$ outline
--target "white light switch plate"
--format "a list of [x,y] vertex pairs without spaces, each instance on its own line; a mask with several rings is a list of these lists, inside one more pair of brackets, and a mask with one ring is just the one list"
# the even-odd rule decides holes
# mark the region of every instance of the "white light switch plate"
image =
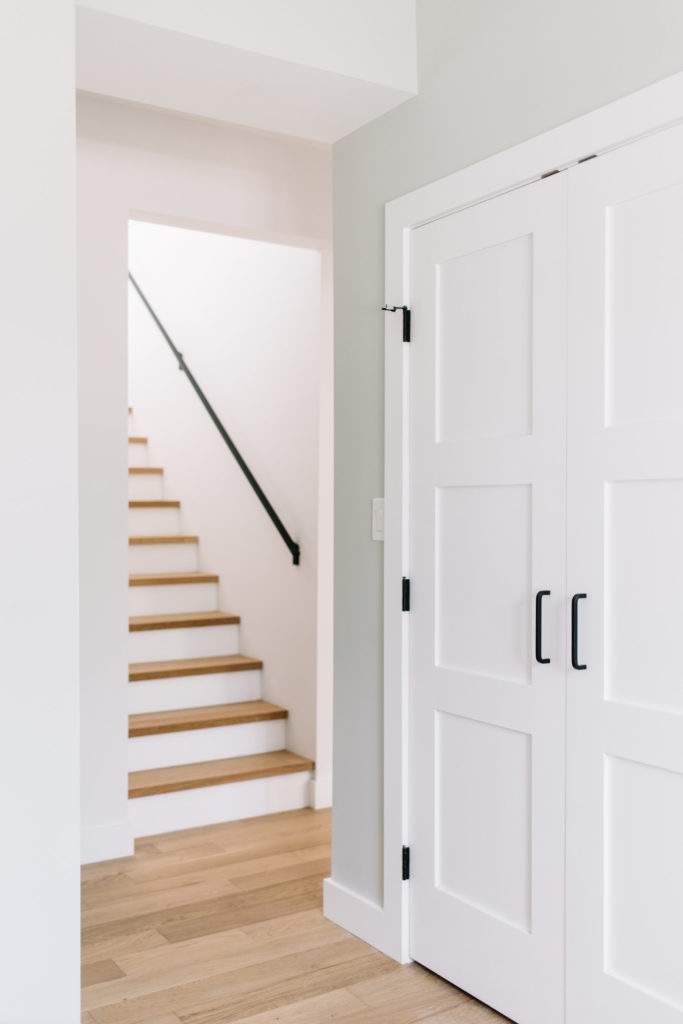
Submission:
[[376,541],[384,541],[384,508],[385,502],[384,498],[374,498],[372,501],[372,539]]

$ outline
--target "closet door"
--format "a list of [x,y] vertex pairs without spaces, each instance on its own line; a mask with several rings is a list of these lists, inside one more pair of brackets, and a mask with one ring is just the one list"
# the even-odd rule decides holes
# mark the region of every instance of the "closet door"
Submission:
[[[565,662],[564,639],[565,576],[566,240],[566,175],[558,175],[419,228],[413,235],[411,278],[413,340],[410,345],[410,551],[412,587],[410,621],[410,730],[411,956],[521,1024],[558,1024],[563,1020],[564,920]],[[540,601],[543,633],[536,661],[536,594],[549,591]]]
[[567,911],[568,1024],[682,1024],[683,1007],[683,128],[670,129],[569,171],[569,331],[568,582],[570,595],[586,594],[576,601],[576,665],[568,676]]

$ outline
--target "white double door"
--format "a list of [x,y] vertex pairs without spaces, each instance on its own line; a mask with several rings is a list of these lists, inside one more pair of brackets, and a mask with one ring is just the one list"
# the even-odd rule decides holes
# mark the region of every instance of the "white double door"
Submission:
[[415,230],[411,270],[413,333],[410,355],[410,710],[411,956],[521,1024],[680,1024],[683,1019],[683,128],[674,128]]

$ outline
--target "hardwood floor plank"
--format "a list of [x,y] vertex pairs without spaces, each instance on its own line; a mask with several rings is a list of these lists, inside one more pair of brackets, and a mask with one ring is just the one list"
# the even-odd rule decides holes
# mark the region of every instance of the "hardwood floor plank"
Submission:
[[[318,873],[329,874],[329,859],[328,848],[321,844],[307,848],[275,853],[270,856],[262,857],[257,856],[259,849],[253,846],[253,858],[245,860],[225,854],[221,857],[203,859],[198,862],[193,862],[193,870],[175,874],[171,873],[176,869],[168,868],[171,874],[164,872],[157,876],[153,869],[145,869],[144,875],[139,874],[128,880],[138,889],[143,883],[146,892],[151,892],[177,883],[179,879],[194,880],[219,881],[224,878],[235,883],[235,889],[249,889],[259,885],[242,884],[243,880],[262,874],[270,880],[270,873],[297,866],[303,866],[314,861],[319,861]],[[272,881],[281,881],[285,879],[272,876]]]
[[153,929],[149,929],[91,943],[82,943],[82,962],[85,963],[110,958],[116,961],[120,956],[131,957],[143,951],[169,946],[167,940]]
[[303,853],[311,849],[320,850],[327,837],[327,830],[321,829],[311,833],[306,837],[293,836],[280,840],[269,838],[260,841],[256,840],[227,851],[215,844],[211,846],[217,851],[211,854],[193,856],[180,854],[159,858],[152,862],[148,859],[127,871],[127,877],[139,884],[152,884],[165,878],[169,880],[183,875],[200,871],[205,867],[207,871],[233,866],[247,871],[251,865],[268,856],[278,856],[280,852]]
[[[84,1004],[92,1013],[96,1007],[104,1006],[124,998],[129,1001],[196,982],[204,982],[215,976],[224,976],[229,964],[231,977],[237,972],[268,964],[289,955],[314,951],[339,941],[339,932],[326,921],[300,932],[296,936],[288,935],[266,942],[259,942],[240,931],[222,933],[203,940],[195,940],[171,951],[164,950],[165,955],[122,958],[117,964],[125,971],[124,983],[102,984],[84,994]],[[269,977],[269,967],[262,976]]]
[[83,868],[84,915],[83,946],[83,1024],[327,1024],[502,1024],[503,1018],[418,965],[401,966],[322,917],[322,881],[329,868],[330,812],[305,810],[137,839],[135,856]]
[[[93,1007],[86,1000],[85,1005],[99,1024],[141,1024],[163,1010],[175,1012],[182,1021],[190,1020],[195,1024],[223,1024],[245,1015],[247,1008],[255,1007],[254,1012],[280,1005],[278,990],[290,986],[293,992],[310,984],[310,978],[332,968],[345,969],[349,977],[354,975],[351,965],[367,960],[387,960],[380,953],[367,952],[368,947],[358,939],[348,937],[324,946],[291,953],[267,961],[267,970],[262,961],[211,976],[170,986],[160,991],[134,998],[128,998],[122,1003]],[[318,994],[313,991],[304,991],[304,995]],[[343,985],[327,985],[324,990]],[[89,998],[86,990],[84,1000]]]
[[171,942],[237,928],[263,920],[321,906],[322,878],[315,877],[263,888],[247,894],[239,893],[187,902],[136,914],[113,921],[101,922],[84,927],[83,934],[86,942],[126,934],[150,928],[156,929]]
[[312,996],[324,994],[347,986],[351,979],[368,977],[394,970],[398,966],[374,950],[351,959],[319,967],[303,969],[285,980],[262,986],[243,996],[235,994],[227,998],[223,994],[202,1006],[189,1012],[181,1008],[176,1012],[183,1024],[231,1024],[242,1017],[279,1008]]
[[443,1000],[418,1006],[401,1006],[391,1005],[379,1008],[366,1008],[338,1019],[338,1024],[387,1024],[419,1024],[432,1020],[435,1015],[448,1024],[458,1024],[461,1020],[460,1014],[463,1003],[444,1010],[444,1001]]
[[87,907],[82,911],[82,926],[87,930],[99,925],[124,921],[134,918],[145,918],[158,912],[175,911],[186,906],[191,906],[239,891],[229,879],[220,879],[212,883],[207,881],[184,881],[171,887],[148,892],[138,887],[134,895],[117,898],[109,903],[102,903],[91,909]]
[[221,905],[212,912],[206,913],[206,908],[184,915],[177,915],[177,919],[160,925],[159,930],[171,943],[261,921],[320,906],[322,895],[322,876],[267,887],[242,895],[212,902],[212,906]]
[[234,1024],[327,1024],[327,1022],[351,1019],[349,1015],[361,1009],[367,1009],[348,989],[336,989],[319,996],[314,996],[285,1006],[241,1018]]
[[304,860],[300,862],[254,874],[248,873],[241,877],[232,876],[232,883],[236,890],[245,892],[266,887],[273,882],[277,884],[318,875],[323,879],[329,876],[331,868],[330,857],[326,857],[312,861]]
[[331,825],[331,810],[312,811],[308,807],[287,812],[188,829],[170,833],[147,837],[136,841],[136,851],[138,843],[153,843],[162,853],[179,849],[192,843],[213,842],[222,845],[223,849],[232,849],[240,846],[248,839],[269,837],[277,841],[289,835],[304,835],[309,831],[327,827],[327,842]]
[[113,960],[109,959],[86,964],[82,966],[81,973],[81,986],[84,990],[91,986],[114,979],[118,979],[124,977],[124,973]]
[[459,1007],[455,1015],[450,1011],[442,1012],[434,1016],[426,1018],[425,1024],[504,1024],[511,1019],[504,1017],[489,1007],[482,1004],[473,999],[470,999]]
[[452,1014],[453,1008],[471,1000],[468,995],[455,987],[445,984],[443,980],[417,964],[411,964],[400,970],[396,976],[385,976],[351,985],[350,990],[369,1010],[376,1014],[379,1010],[389,1018],[403,1019],[407,1021],[420,1020],[448,1009]]

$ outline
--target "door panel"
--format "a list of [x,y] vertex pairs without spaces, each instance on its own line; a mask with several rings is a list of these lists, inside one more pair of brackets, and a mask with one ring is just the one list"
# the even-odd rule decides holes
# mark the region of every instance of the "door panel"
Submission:
[[[414,958],[522,1024],[555,1024],[563,1019],[563,961],[565,649],[563,598],[565,591],[566,175],[557,176],[419,228],[413,234],[411,281],[413,340],[410,347],[410,548],[412,564],[410,701],[411,953]],[[535,593],[545,589],[543,649],[549,665],[534,659]]]
[[683,171],[683,130],[675,127],[569,171],[569,259],[568,592],[587,594],[579,610],[579,658],[588,668],[568,673],[567,892],[568,1024],[675,1024],[683,1015],[683,693],[680,666],[680,625],[683,620]]

